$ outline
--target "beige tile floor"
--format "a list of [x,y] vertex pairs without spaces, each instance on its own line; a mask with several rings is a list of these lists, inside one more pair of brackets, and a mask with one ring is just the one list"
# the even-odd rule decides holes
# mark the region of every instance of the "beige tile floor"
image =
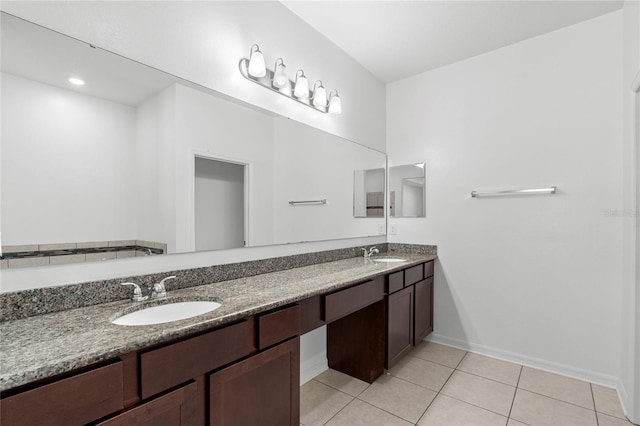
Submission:
[[448,425],[459,426],[471,425],[532,426],[632,426],[624,415],[615,390],[550,373],[436,344],[423,342],[386,374],[369,384],[333,370],[326,371],[301,387],[301,426],[331,425],[360,426]]

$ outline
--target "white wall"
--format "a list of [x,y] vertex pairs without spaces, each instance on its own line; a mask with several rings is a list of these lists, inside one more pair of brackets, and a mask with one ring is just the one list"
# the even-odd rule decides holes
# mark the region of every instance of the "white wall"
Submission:
[[623,173],[623,205],[619,210],[623,213],[617,218],[622,222],[623,266],[622,272],[623,284],[621,299],[622,351],[620,394],[623,405],[629,417],[636,423],[640,423],[640,268],[639,256],[640,244],[638,234],[640,230],[637,226],[638,205],[640,185],[637,181],[640,150],[638,148],[640,133],[636,126],[640,125],[634,119],[634,109],[638,108],[634,104],[638,95],[633,93],[640,82],[640,1],[626,1],[623,10],[623,45],[624,49],[622,86],[623,94],[623,147],[622,151]]
[[[387,86],[387,146],[390,165],[426,161],[427,209],[425,219],[396,219],[398,236],[390,236],[390,241],[438,244],[439,263],[436,271],[434,339],[455,345],[613,386],[620,374],[621,222],[605,214],[621,204],[621,67],[622,13],[616,12],[400,81]],[[473,189],[558,185],[559,195],[484,199],[469,198]]]
[[136,239],[135,231],[134,152],[135,110],[131,107],[7,74],[2,74],[2,198],[2,222],[12,225],[3,229],[2,245],[38,244]]
[[138,239],[149,241],[166,243],[168,253],[174,253],[176,245],[175,208],[176,197],[175,190],[176,169],[173,165],[174,159],[176,130],[175,109],[176,87],[172,85],[136,107],[136,164],[135,171],[136,175],[137,215],[137,221]]

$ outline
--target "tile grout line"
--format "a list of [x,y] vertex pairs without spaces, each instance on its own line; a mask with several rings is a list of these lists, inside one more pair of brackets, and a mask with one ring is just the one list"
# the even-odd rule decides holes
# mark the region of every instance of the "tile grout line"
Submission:
[[375,408],[391,415],[397,418],[409,423],[413,425],[417,424],[416,423],[412,423],[404,418],[403,418],[398,415],[378,406],[374,404],[356,397],[355,399],[359,401]]
[[517,389],[522,389],[524,391],[556,401],[571,405],[575,407],[590,411],[592,411],[596,412],[596,411],[574,403],[544,394],[537,392],[524,388],[519,388]]
[[520,370],[516,384],[514,394],[509,412],[507,417],[508,421],[511,417],[511,413],[513,409],[514,401],[515,403],[515,398],[517,393],[520,380],[522,373],[524,367],[521,364],[520,369]]
[[596,408],[595,398],[593,390],[593,384],[591,383],[589,383],[590,392],[591,392],[592,399],[594,410],[595,415],[596,419],[596,426],[599,426],[599,423],[598,412]]
[[[455,372],[456,371],[458,371],[457,368],[468,353],[465,350],[465,354],[463,356],[453,369],[453,370],[450,374],[447,379],[440,388],[441,389],[437,391],[436,395],[426,408],[422,414],[419,418],[417,423],[416,424],[417,426],[433,403],[439,395]],[[452,367],[446,366],[450,369]],[[439,364],[437,365],[441,365],[443,364]]]

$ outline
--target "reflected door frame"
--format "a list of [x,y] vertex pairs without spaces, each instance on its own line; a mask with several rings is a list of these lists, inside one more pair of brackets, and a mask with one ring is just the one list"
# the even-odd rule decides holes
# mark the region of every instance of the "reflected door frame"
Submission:
[[196,158],[201,158],[209,160],[231,163],[244,166],[244,247],[250,247],[252,243],[250,231],[250,213],[251,209],[250,196],[250,181],[252,174],[253,163],[249,160],[205,151],[191,150],[188,167],[189,173],[189,183],[188,194],[189,198],[188,205],[188,235],[189,239],[188,243],[191,252],[195,252],[195,162]]

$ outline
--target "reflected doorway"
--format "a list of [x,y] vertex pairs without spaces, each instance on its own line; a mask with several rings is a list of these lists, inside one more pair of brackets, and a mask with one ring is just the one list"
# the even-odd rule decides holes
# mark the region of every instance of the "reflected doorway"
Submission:
[[245,230],[246,204],[246,183],[247,165],[196,156],[195,161],[194,200],[195,250],[200,251],[226,249],[244,247],[246,242]]

